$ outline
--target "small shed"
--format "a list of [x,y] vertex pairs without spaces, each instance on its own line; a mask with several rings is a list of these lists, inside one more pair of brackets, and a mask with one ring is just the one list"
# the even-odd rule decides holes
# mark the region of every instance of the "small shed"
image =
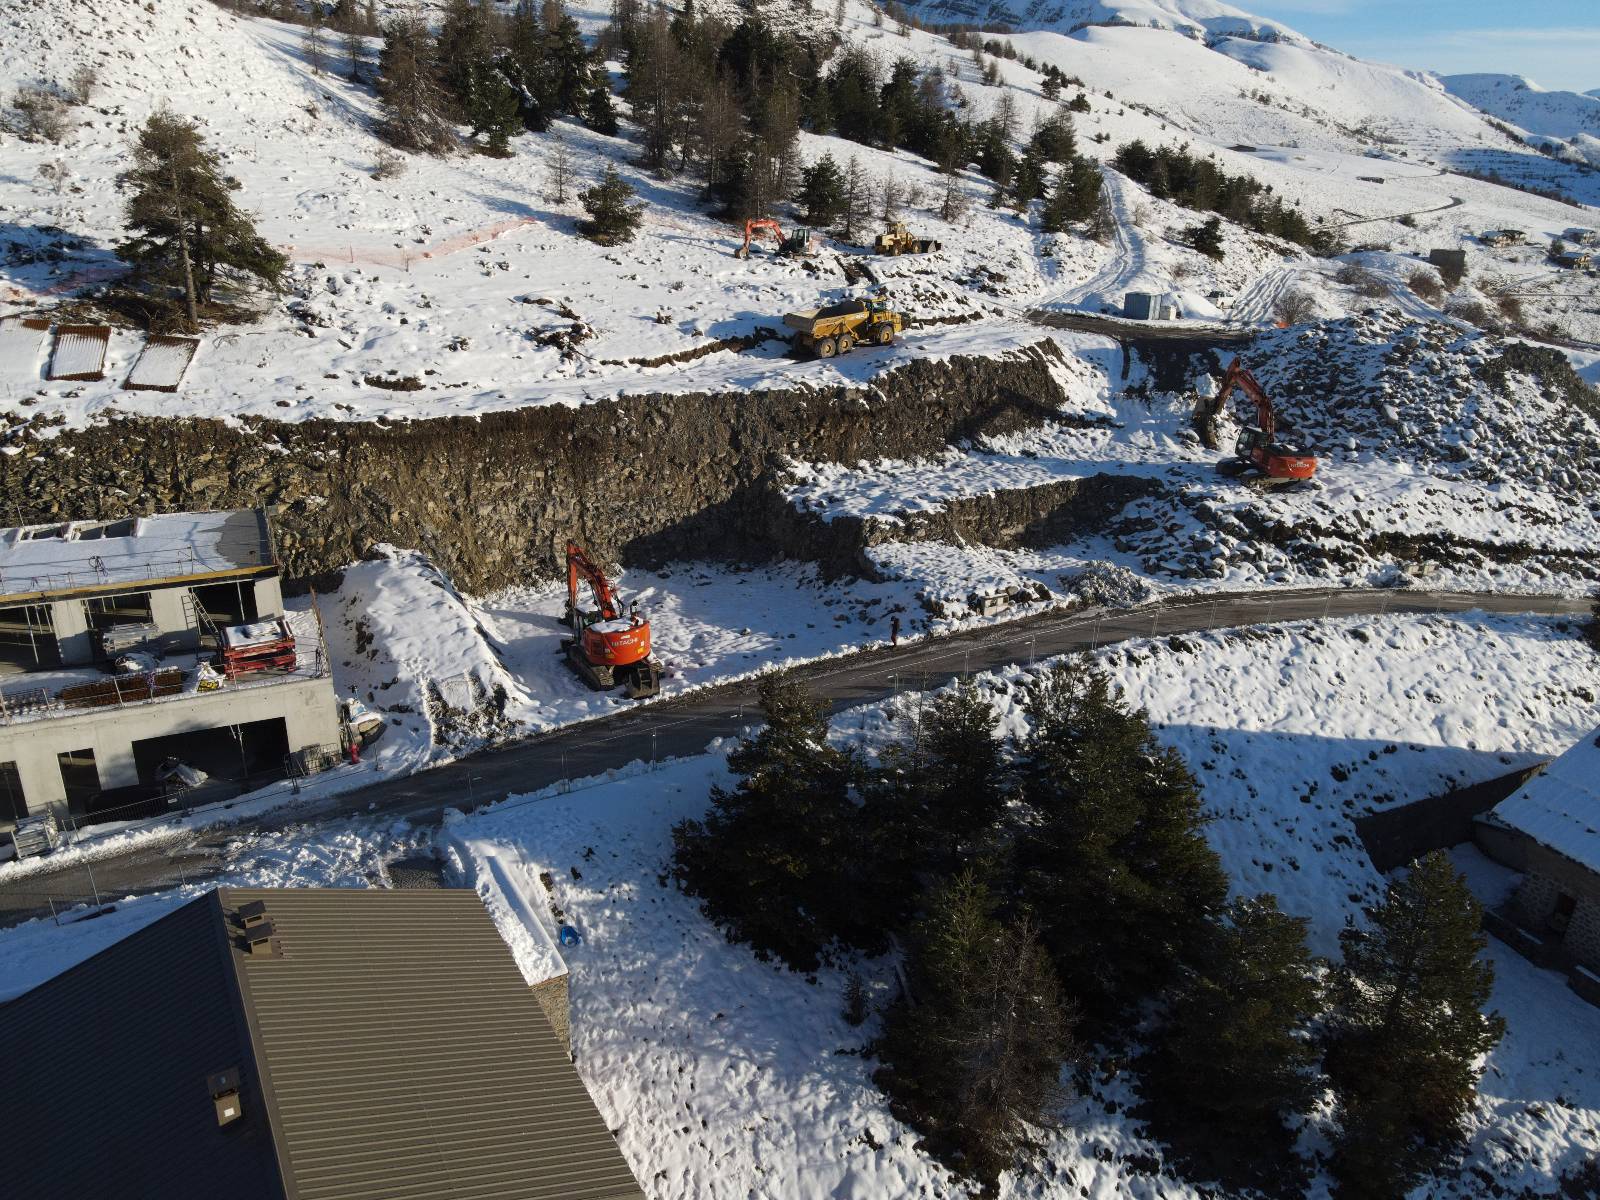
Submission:
[[1577,245],[1588,247],[1600,247],[1600,232],[1593,229],[1574,227],[1563,231],[1562,240]]
[[1432,265],[1446,273],[1464,274],[1466,267],[1466,251],[1461,249],[1435,248],[1429,251],[1427,261]]
[[1175,297],[1166,294],[1131,292],[1125,295],[1124,316],[1129,319],[1142,320],[1176,320],[1180,315],[1180,310]]
[[1486,245],[1493,247],[1502,247],[1522,244],[1526,240],[1524,231],[1512,229],[1487,230],[1479,236],[1479,241]]
[[1600,729],[1596,728],[1475,823],[1474,840],[1488,856],[1524,874],[1522,881],[1499,916],[1510,924],[1513,944],[1544,965],[1572,970],[1574,987],[1600,1003]]

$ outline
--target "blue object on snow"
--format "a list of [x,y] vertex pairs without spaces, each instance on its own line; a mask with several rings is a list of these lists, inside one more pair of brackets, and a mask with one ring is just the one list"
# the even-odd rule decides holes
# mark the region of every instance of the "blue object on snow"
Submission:
[[581,939],[577,930],[572,925],[564,924],[559,928],[558,939],[562,946],[574,946],[580,943]]

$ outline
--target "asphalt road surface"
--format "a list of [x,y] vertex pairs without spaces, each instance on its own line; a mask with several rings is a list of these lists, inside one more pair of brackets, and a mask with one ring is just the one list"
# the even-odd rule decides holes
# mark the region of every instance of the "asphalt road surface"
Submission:
[[[714,739],[736,735],[751,722],[755,706],[755,684],[748,680],[645,704],[624,713],[509,742],[427,771],[386,781],[208,832],[192,833],[92,861],[63,863],[60,869],[0,884],[0,926],[90,898],[147,892],[214,876],[226,868],[228,844],[245,832],[336,820],[368,812],[425,825],[437,823],[446,809],[471,809],[627,765],[701,753]],[[1502,613],[1587,614],[1593,601],[1567,597],[1338,589],[1244,593],[1186,598],[1138,609],[1042,614],[1009,623],[859,653],[795,668],[835,712],[887,698],[898,691],[939,687],[966,674],[1139,637],[1331,616],[1482,610]]]

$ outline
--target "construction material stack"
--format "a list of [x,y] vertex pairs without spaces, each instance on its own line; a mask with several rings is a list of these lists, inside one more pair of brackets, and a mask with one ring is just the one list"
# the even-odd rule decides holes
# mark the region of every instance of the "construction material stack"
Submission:
[[[620,683],[629,699],[651,697],[660,690],[661,668],[651,657],[651,633],[649,621],[639,614],[636,600],[624,614],[619,599],[603,571],[577,542],[567,541],[568,600],[566,620],[577,636],[563,641],[563,652],[570,667],[595,690],[606,690]],[[579,603],[580,581],[588,585],[594,607],[586,610]]]
[[220,635],[219,665],[225,677],[231,680],[268,670],[292,671],[297,663],[296,641],[285,617],[276,617],[223,628]]

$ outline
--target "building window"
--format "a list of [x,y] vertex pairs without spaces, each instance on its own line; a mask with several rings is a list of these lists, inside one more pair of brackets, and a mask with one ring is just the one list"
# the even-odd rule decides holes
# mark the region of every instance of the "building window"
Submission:
[[23,793],[19,770],[15,762],[0,762],[0,821],[15,821],[27,816],[27,806]]
[[1552,929],[1560,933],[1565,931],[1576,909],[1576,898],[1565,893],[1559,893],[1548,923]]
[[88,617],[91,627],[101,629],[120,624],[146,624],[151,622],[150,596],[147,590],[114,596],[94,597],[86,601]]

